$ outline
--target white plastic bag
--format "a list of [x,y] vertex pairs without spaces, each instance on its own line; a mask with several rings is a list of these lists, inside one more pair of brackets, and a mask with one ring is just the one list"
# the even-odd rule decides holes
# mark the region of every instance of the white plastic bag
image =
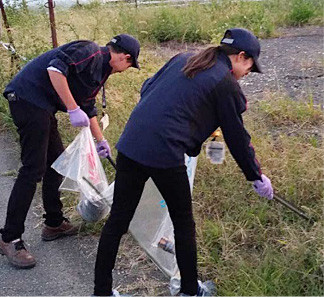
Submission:
[[77,208],[78,211],[83,218],[88,221],[98,221],[108,214],[112,202],[112,198],[106,176],[99,157],[97,153],[94,141],[89,127],[84,127],[74,140],[58,158],[52,165],[52,168],[65,177],[59,189],[72,191],[80,193],[80,202]]

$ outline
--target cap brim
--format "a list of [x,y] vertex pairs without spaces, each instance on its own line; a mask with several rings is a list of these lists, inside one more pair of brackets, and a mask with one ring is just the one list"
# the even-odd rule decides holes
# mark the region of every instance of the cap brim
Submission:
[[254,63],[252,68],[251,71],[252,72],[263,73],[259,62],[257,58],[253,58]]

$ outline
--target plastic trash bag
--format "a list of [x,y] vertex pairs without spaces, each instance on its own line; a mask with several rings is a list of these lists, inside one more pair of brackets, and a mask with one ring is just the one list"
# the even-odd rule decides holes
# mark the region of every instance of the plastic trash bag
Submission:
[[206,146],[206,155],[212,164],[222,164],[225,158],[225,146],[224,142],[220,142],[213,140],[211,141],[209,141]]
[[84,220],[90,222],[96,222],[106,217],[110,211],[110,207],[111,205],[108,201],[107,199],[102,199],[99,205],[97,201],[94,205],[94,203],[87,199],[87,197],[83,197],[84,194],[81,191],[80,196],[80,200],[76,208],[77,211]]
[[72,191],[80,193],[80,201],[76,209],[84,220],[94,222],[103,218],[109,213],[112,202],[113,195],[107,181],[106,176],[99,157],[97,153],[94,141],[89,127],[84,127],[74,140],[57,159],[52,165],[52,168],[64,177],[63,181],[59,189],[64,190]]

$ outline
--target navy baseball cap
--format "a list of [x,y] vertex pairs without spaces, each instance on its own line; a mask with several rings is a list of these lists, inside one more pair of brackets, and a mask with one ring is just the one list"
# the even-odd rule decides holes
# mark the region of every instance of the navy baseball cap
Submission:
[[221,44],[225,44],[229,46],[245,52],[249,56],[253,58],[254,62],[253,66],[251,70],[253,72],[257,72],[262,73],[261,67],[258,61],[259,56],[261,47],[259,42],[256,36],[251,32],[245,29],[241,28],[233,28],[227,30],[224,35],[223,39],[221,40]]
[[123,49],[128,53],[130,54],[133,59],[133,62],[132,67],[140,69],[138,62],[138,58],[140,50],[140,45],[139,41],[132,36],[127,34],[121,34],[112,38],[108,44],[115,44],[119,47]]

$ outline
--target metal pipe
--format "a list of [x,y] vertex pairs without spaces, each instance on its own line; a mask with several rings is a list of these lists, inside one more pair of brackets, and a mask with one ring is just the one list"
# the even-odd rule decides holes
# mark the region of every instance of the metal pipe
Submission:
[[[14,48],[14,42],[10,26],[8,22],[8,21],[3,3],[3,2],[4,1],[0,0],[0,8],[4,24],[6,29],[9,42],[9,48]],[[10,65],[11,63],[11,76],[15,75],[16,71],[20,69],[20,67],[18,63],[14,64],[16,63],[14,62],[19,60],[19,57],[16,52],[11,52],[12,54],[10,58],[11,60]]]
[[108,154],[107,158],[108,160],[114,168],[116,170],[117,170],[116,165],[116,164]]
[[291,210],[297,214],[301,217],[307,220],[312,224],[316,223],[314,219],[307,216],[303,211],[293,204],[275,194],[274,194],[273,198],[280,203]]
[[56,28],[55,24],[54,7],[53,0],[48,0],[48,4],[49,12],[50,23],[52,39],[53,48],[56,48],[58,45],[57,41]]
[[8,21],[4,7],[3,2],[4,1],[0,0],[0,8],[3,20],[4,25],[6,29],[9,42],[13,47],[14,45],[13,37],[12,36],[10,27]]
[[83,175],[82,179],[86,181],[89,186],[102,198],[104,198],[99,190],[92,184],[90,180],[89,180],[85,177]]

